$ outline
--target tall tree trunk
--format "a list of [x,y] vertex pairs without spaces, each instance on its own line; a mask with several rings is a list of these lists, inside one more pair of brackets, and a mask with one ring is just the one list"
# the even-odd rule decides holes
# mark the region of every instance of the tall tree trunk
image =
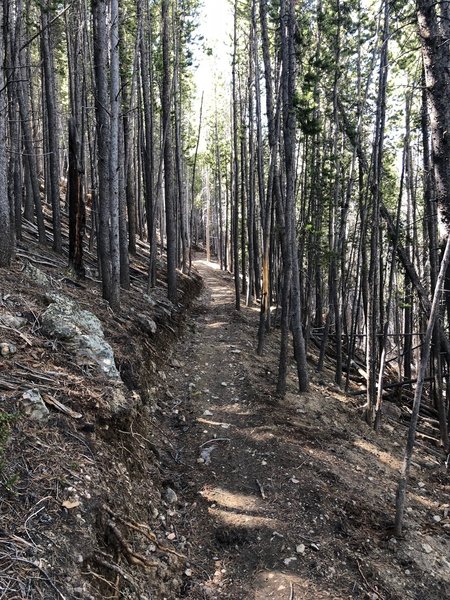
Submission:
[[433,0],[416,0],[419,34],[421,43],[430,118],[432,162],[434,171],[436,199],[446,222],[450,227],[450,137],[448,133],[450,129],[450,105],[448,101],[448,91],[450,87],[450,72],[448,68],[450,61],[450,48],[448,42],[450,35],[450,6],[448,2],[437,2]]
[[375,424],[377,371],[379,350],[378,345],[380,286],[380,254],[381,250],[380,227],[380,208],[382,200],[382,173],[385,123],[386,115],[386,103],[388,68],[389,11],[389,2],[384,2],[384,21],[383,42],[380,61],[378,92],[374,143],[372,184],[372,223],[369,275],[369,291],[367,321],[367,373],[368,374],[366,420],[371,425]]
[[233,183],[232,188],[233,192],[232,199],[232,233],[233,255],[233,264],[235,291],[235,306],[236,310],[240,311],[240,280],[239,257],[239,189],[240,184],[239,177],[239,147],[238,138],[239,134],[238,127],[238,101],[237,78],[237,56],[238,42],[237,35],[238,13],[238,2],[236,0],[234,8],[234,23],[233,46],[232,73],[232,97],[233,103],[232,110],[233,132]]
[[53,221],[53,247],[56,252],[62,252],[60,205],[60,168],[59,161],[58,124],[56,104],[56,88],[52,38],[49,22],[50,1],[46,0],[41,9],[41,17],[42,29],[41,42],[43,65],[43,83],[45,94],[46,126],[43,134],[47,138],[48,160],[47,178],[45,184],[47,195],[51,202]]
[[107,78],[109,68],[108,63],[107,4],[107,0],[92,0],[93,20],[93,43],[95,90],[96,125],[97,139],[98,183],[97,195],[99,206],[99,219],[98,248],[100,268],[101,272],[103,297],[109,301],[112,297],[112,271],[110,231],[110,180],[109,163],[110,155],[109,151],[111,138],[109,117],[110,111],[110,101]]
[[6,137],[7,109],[7,90],[5,86],[4,60],[5,56],[4,37],[3,33],[5,23],[3,2],[0,2],[0,267],[5,267],[9,265],[12,253],[11,241],[11,229],[10,204],[8,194],[7,176]]
[[[283,293],[283,311],[290,301],[290,316],[293,338],[294,352],[297,368],[299,391],[304,393],[308,388],[308,375],[304,340],[302,328],[300,282],[299,275],[298,246],[295,223],[295,191],[296,169],[295,151],[296,131],[295,98],[296,77],[295,16],[295,0],[281,0],[281,41],[282,63],[282,80],[281,84],[283,108],[283,131],[286,186],[284,218],[285,240],[283,275],[291,281],[290,287],[285,283]],[[284,393],[286,386],[279,376],[279,393]],[[288,358],[280,356],[281,361]]]
[[83,264],[83,239],[85,227],[85,210],[80,159],[80,145],[76,128],[75,118],[73,116],[69,121],[69,135],[68,180],[67,184],[68,188],[69,220],[69,264],[78,276],[84,276],[85,272]]
[[175,195],[172,132],[171,109],[171,80],[170,67],[171,63],[170,46],[169,5],[171,0],[162,0],[161,8],[162,12],[162,44],[163,66],[162,101],[163,134],[165,142],[163,151],[164,157],[165,208],[167,245],[167,270],[168,298],[176,304],[177,298],[176,248],[175,204],[176,202]]

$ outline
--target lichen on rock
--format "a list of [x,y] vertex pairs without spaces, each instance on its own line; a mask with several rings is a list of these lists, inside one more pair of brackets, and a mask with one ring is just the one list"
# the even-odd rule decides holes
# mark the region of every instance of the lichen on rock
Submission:
[[65,296],[55,293],[48,293],[47,298],[51,303],[42,316],[42,331],[47,337],[58,339],[67,350],[73,352],[79,359],[92,361],[98,365],[101,371],[108,379],[119,380],[120,375],[116,367],[112,348],[105,338],[101,322],[94,314],[89,311],[80,308],[76,302]]

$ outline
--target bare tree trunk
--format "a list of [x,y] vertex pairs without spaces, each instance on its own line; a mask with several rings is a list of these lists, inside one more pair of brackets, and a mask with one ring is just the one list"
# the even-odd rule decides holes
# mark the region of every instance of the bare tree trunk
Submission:
[[[262,355],[264,349],[265,335],[270,325],[270,306],[271,302],[270,283],[271,277],[270,260],[274,183],[277,176],[277,132],[273,92],[273,83],[269,44],[267,17],[267,0],[259,0],[262,46],[265,77],[266,99],[266,109],[268,130],[269,152],[269,170],[266,189],[266,195],[262,194],[261,203],[265,200],[262,215],[263,234],[262,281],[261,308],[258,333],[258,344],[257,351],[258,355]],[[261,118],[261,113],[259,119],[259,146],[260,160],[262,163]],[[260,192],[262,192],[264,179],[262,165],[259,165]],[[254,27],[256,28],[256,9],[254,5]]]
[[232,71],[232,94],[233,106],[232,110],[233,128],[233,184],[232,188],[233,192],[232,197],[232,233],[233,255],[233,266],[235,289],[235,306],[236,310],[240,311],[240,280],[239,257],[239,221],[238,217],[239,209],[239,165],[238,124],[238,104],[237,81],[237,51],[238,43],[237,34],[238,12],[238,2],[236,0],[234,8],[234,29],[233,48]]
[[163,65],[162,106],[163,132],[165,142],[163,151],[164,157],[165,206],[166,222],[167,248],[167,270],[168,298],[176,304],[177,298],[176,248],[175,205],[175,198],[173,156],[171,110],[170,41],[169,14],[169,0],[162,0],[161,8],[162,12],[162,43]]
[[95,96],[98,170],[98,190],[97,194],[99,205],[99,219],[98,248],[100,268],[101,272],[103,297],[107,300],[111,299],[112,289],[112,263],[110,253],[111,249],[110,232],[110,192],[109,183],[110,179],[109,166],[110,129],[109,114],[109,105],[110,101],[107,78],[108,68],[107,50],[108,46],[107,23],[107,5],[106,0],[92,0],[93,19],[94,71],[95,81]]
[[45,93],[46,126],[44,130],[44,135],[47,139],[48,155],[48,165],[46,182],[45,184],[47,196],[51,201],[53,221],[53,247],[56,252],[62,252],[60,205],[60,168],[59,159],[58,124],[56,104],[56,94],[55,71],[52,42],[51,30],[49,26],[49,18],[50,2],[46,0],[41,9],[41,17],[42,29],[41,42],[43,65],[43,84]]
[[74,270],[77,275],[83,277],[85,273],[83,262],[83,239],[85,228],[85,210],[84,197],[82,185],[82,171],[79,158],[80,152],[80,145],[76,129],[75,118],[72,117],[69,121],[69,155],[68,178],[67,184],[68,188],[69,220],[69,264]]
[[4,13],[3,2],[0,2],[0,267],[5,267],[9,266],[12,254],[11,239],[11,230],[10,207],[8,194],[7,175],[7,160],[5,148],[6,140],[7,105],[6,101],[7,97],[7,91],[5,85],[4,62],[5,53],[4,40]]
[[380,233],[380,208],[382,200],[382,191],[381,186],[386,108],[386,103],[388,68],[389,11],[389,3],[385,2],[383,44],[380,59],[380,64],[375,132],[372,183],[372,223],[369,275],[369,291],[367,321],[367,396],[366,419],[372,426],[375,422],[376,400],[376,380],[379,348],[377,343],[379,326],[380,279],[380,250],[381,244]]
[[[296,70],[295,25],[295,0],[281,0],[281,46],[283,67],[282,74],[283,120],[283,129],[286,185],[284,222],[286,247],[284,254],[284,277],[289,278],[291,282],[290,291],[290,314],[294,348],[294,355],[296,359],[299,391],[304,393],[308,388],[308,376],[305,347],[302,329],[301,302],[298,257],[298,245],[295,224],[295,186],[296,172],[295,149],[296,130],[295,101]],[[283,392],[286,384],[280,386],[279,392]],[[282,301],[286,304],[289,300],[285,297]]]
[[450,49],[447,42],[450,36],[450,6],[448,2],[437,2],[433,0],[417,0],[417,14],[420,38],[422,45],[422,53],[425,72],[425,80],[428,99],[432,145],[432,160],[434,171],[436,199],[441,209],[445,220],[450,226],[450,153],[450,137],[448,133],[450,126],[450,105],[447,99],[447,93],[450,86],[450,74],[448,67],[450,60]]

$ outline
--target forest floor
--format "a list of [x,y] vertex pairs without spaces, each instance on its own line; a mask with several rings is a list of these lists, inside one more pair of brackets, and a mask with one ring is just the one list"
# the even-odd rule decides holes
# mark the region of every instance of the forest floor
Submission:
[[[19,315],[28,323],[20,330],[0,324],[1,341],[15,344],[15,353],[0,357],[0,599],[5,600],[65,599],[200,600],[319,600],[323,598],[385,600],[442,600],[450,597],[450,477],[440,449],[421,438],[415,452],[408,496],[404,538],[396,541],[392,529],[396,486],[408,425],[392,404],[377,435],[362,421],[361,398],[344,394],[333,382],[333,362],[327,359],[323,373],[314,372],[317,356],[310,354],[311,387],[307,394],[298,395],[292,363],[285,400],[275,398],[279,330],[271,331],[263,357],[255,355],[259,309],[255,305],[235,311],[233,278],[199,255],[194,265],[204,281],[200,296],[199,277],[180,277],[180,307],[169,306],[162,277],[150,300],[145,296],[147,254],[144,247],[133,261],[133,288],[124,294],[121,314],[114,314],[102,300],[95,276],[95,255],[89,257],[93,279],[76,283],[65,268],[66,260],[27,238],[12,268],[0,275],[0,313]],[[78,360],[57,341],[42,334],[42,316],[47,307],[49,287],[99,316],[121,377],[126,409],[114,412],[115,384],[105,380],[88,360]],[[39,390],[50,412],[48,420],[37,423],[23,416],[21,394],[31,387]],[[48,277],[44,286],[30,278],[28,263],[31,259]],[[155,319],[156,333],[142,330],[142,312]]]
[[422,446],[416,451],[410,485],[404,540],[395,540],[392,530],[396,484],[403,452],[406,427],[399,432],[386,418],[379,435],[370,430],[362,419],[358,404],[333,385],[331,369],[312,377],[309,393],[297,395],[293,365],[286,400],[275,399],[277,351],[276,332],[268,339],[265,357],[257,357],[254,350],[259,312],[256,307],[243,307],[239,314],[234,308],[234,289],[231,277],[201,259],[194,263],[205,281],[205,291],[194,307],[193,329],[178,346],[167,375],[173,425],[181,465],[173,474],[171,483],[184,504],[176,525],[177,533],[189,540],[190,554],[185,597],[193,599],[222,598],[238,600],[350,598],[440,600],[450,597],[450,534],[449,504],[450,478],[445,466]]

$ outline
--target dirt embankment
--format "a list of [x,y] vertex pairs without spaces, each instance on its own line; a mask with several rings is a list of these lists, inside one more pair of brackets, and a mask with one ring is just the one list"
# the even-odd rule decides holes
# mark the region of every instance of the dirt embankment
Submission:
[[[183,329],[187,311],[203,285],[198,275],[178,277],[180,303],[176,308],[167,301],[164,284],[145,296],[146,257],[144,252],[132,263],[132,291],[123,293],[121,313],[115,315],[102,300],[97,281],[75,281],[64,267],[64,259],[31,244],[18,258],[12,269],[0,273],[0,341],[3,345],[0,361],[0,598],[40,598],[174,598],[181,586],[185,567],[184,548],[167,537],[166,515],[173,505],[163,482],[178,458],[158,413],[158,399],[166,387],[165,374],[161,367]],[[104,333],[106,341],[112,348],[121,379],[107,377],[94,358],[97,350],[104,364],[110,360],[84,325],[83,336],[87,343],[83,346],[67,338],[77,323],[42,318],[54,297],[64,300],[63,308],[70,313],[74,307]],[[47,332],[49,320],[59,335]],[[39,397],[42,407],[37,410],[32,397]],[[102,323],[92,320],[94,313]]]
[[[134,266],[134,289],[125,295],[123,313],[115,316],[102,302],[95,283],[80,286],[63,273],[61,264],[39,265],[52,279],[53,286],[99,317],[126,388],[127,411],[113,399],[116,386],[102,376],[92,361],[76,360],[61,342],[42,336],[41,317],[47,306],[44,290],[22,273],[20,261],[10,273],[2,273],[1,309],[28,319],[22,329],[0,329],[3,340],[14,345],[17,351],[1,359],[0,379],[3,414],[17,412],[25,389],[38,388],[51,415],[46,422],[34,422],[22,416],[2,426],[9,437],[2,459],[1,483],[0,588],[4,598],[92,598],[175,599],[281,600],[335,598],[438,600],[450,597],[449,477],[439,449],[421,445],[415,455],[404,540],[395,540],[391,529],[396,481],[404,443],[405,426],[385,420],[378,436],[363,423],[357,405],[332,384],[332,370],[313,376],[309,393],[297,395],[293,369],[287,397],[282,403],[274,398],[277,351],[277,331],[269,337],[264,358],[254,354],[258,307],[244,308],[238,315],[233,307],[232,279],[201,260],[195,264],[206,284],[199,298],[200,280],[181,278],[181,305],[177,310],[166,303],[162,287],[149,298],[144,298],[145,257]],[[57,264],[58,259],[49,254],[40,260]]]

